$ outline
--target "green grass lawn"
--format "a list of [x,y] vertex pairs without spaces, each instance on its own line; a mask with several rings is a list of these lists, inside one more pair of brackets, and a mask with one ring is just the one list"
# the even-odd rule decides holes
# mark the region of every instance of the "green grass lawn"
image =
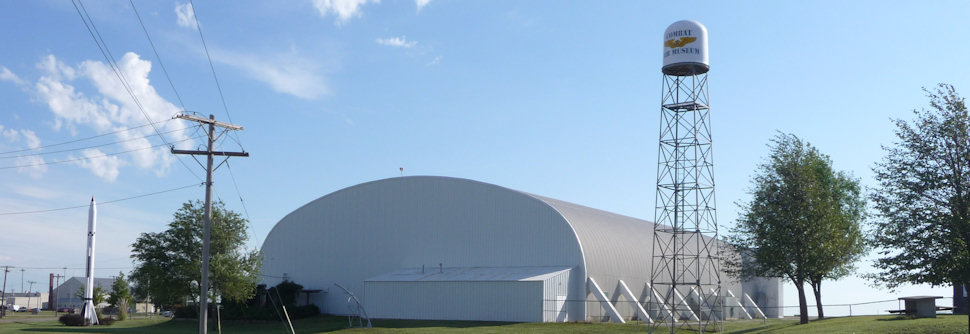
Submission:
[[[376,320],[372,329],[348,328],[347,317],[321,316],[295,321],[294,326],[298,333],[318,333],[327,332],[350,333],[556,333],[641,333],[648,331],[646,325],[639,324],[579,323],[501,323],[485,322]],[[788,319],[729,321],[725,323],[725,333],[894,333],[967,333],[967,316],[942,315],[938,318],[910,319],[894,316],[869,316],[833,318],[814,321],[806,325],[797,325],[797,321]],[[174,333],[191,333],[197,331],[197,322],[156,317],[152,319],[138,319],[118,322],[110,326],[66,327],[55,321],[29,322],[0,322],[0,333],[155,333],[159,334]],[[289,333],[285,323],[246,323],[232,322],[223,324],[223,333]],[[214,326],[210,333],[217,333]]]

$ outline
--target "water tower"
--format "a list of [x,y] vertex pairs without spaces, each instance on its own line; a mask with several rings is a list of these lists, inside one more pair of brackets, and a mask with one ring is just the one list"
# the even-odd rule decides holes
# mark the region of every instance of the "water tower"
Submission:
[[655,217],[651,286],[656,292],[649,305],[656,313],[650,332],[659,330],[673,332],[677,328],[689,328],[702,332],[720,332],[722,328],[722,304],[718,297],[721,291],[720,268],[718,257],[712,145],[708,83],[709,60],[708,53],[708,31],[700,22],[684,20],[671,24],[664,33],[663,43],[662,90]]

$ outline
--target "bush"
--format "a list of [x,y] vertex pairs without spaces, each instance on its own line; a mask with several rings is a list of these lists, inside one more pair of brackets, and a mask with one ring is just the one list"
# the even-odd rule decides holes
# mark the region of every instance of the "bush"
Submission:
[[59,322],[67,326],[83,326],[87,325],[87,321],[79,314],[70,313],[72,314],[65,314],[59,318]]
[[254,306],[249,306],[245,304],[233,304],[227,303],[222,310],[222,318],[229,320],[261,320],[278,321],[279,318],[275,311],[269,308]]
[[174,314],[174,318],[178,318],[197,319],[198,317],[198,307],[194,306],[184,306],[176,308]]
[[[89,325],[89,322],[83,318],[81,314],[73,313],[62,315],[58,320],[62,323],[67,326],[85,326]],[[111,326],[115,321],[114,317],[98,317],[98,325]]]
[[108,326],[112,325],[115,321],[115,319],[114,318],[109,316],[110,317],[107,317],[99,318],[99,325]]
[[303,288],[303,286],[299,284],[286,280],[269,289],[267,291],[271,298],[277,298],[277,303],[282,302],[282,305],[289,307],[294,307],[300,292]]
[[310,317],[315,316],[320,314],[319,308],[315,305],[311,304],[310,305],[306,305],[294,307],[292,309],[288,308],[288,313],[292,319],[297,319]]
[[[283,314],[282,310],[278,308],[274,310],[272,306],[266,307],[249,306],[242,304],[227,304],[222,311],[222,318],[228,320],[253,320],[276,321],[280,321]],[[302,306],[287,306],[287,312],[291,319],[297,319],[315,316],[320,314],[319,308],[314,305],[304,305]]]

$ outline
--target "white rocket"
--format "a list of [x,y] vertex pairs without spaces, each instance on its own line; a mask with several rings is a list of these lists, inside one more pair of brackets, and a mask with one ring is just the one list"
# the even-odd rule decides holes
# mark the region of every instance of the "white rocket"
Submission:
[[94,279],[93,273],[94,265],[95,237],[97,209],[94,198],[92,197],[89,209],[88,226],[88,232],[86,265],[86,283],[84,293],[84,303],[81,312],[82,316],[90,325],[98,324],[98,320],[93,301]]

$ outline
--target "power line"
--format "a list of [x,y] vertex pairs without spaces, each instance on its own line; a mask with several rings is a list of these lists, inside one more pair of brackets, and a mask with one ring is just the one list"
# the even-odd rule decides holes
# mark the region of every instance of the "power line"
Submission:
[[251,221],[247,208],[240,191],[236,181],[233,174],[231,166],[227,159],[226,164],[227,168],[229,171],[230,176],[242,206],[247,220]]
[[[119,199],[102,202],[99,202],[98,205],[109,204],[124,201],[145,197],[157,195],[164,193],[171,192],[201,185],[202,184],[191,184],[179,187],[145,194],[137,195]],[[91,204],[85,204],[83,205],[41,210],[30,211],[14,212],[0,213],[0,216],[42,213],[82,208],[87,208]],[[43,268],[34,268],[37,269],[45,269]]]
[[[243,210],[246,217],[246,220],[251,222],[251,218],[248,212],[248,209],[246,205],[233,173],[231,166],[227,158],[225,162],[238,197]],[[250,225],[249,229],[253,228]],[[217,196],[218,198],[218,193]],[[221,197],[220,200],[221,202]]]
[[[143,106],[134,93],[126,77],[114,60],[114,58],[86,10],[81,0],[71,0],[74,6],[81,19],[98,48],[118,78],[123,86],[142,114],[149,122],[152,128],[161,140],[167,145],[172,146],[160,132],[152,119],[145,110]],[[180,164],[199,180],[203,180],[178,157],[176,157]],[[82,15],[82,8],[84,13]]]
[[[219,95],[228,119],[230,123],[234,123],[232,119],[219,81],[209,52],[205,40],[197,14],[197,11],[193,1],[191,0],[189,2],[192,7],[193,18],[194,18],[207,59],[216,84]],[[240,140],[236,137],[236,141],[242,151],[245,151]],[[232,132],[230,133],[234,134],[236,133]]]
[[[197,14],[197,9],[192,0],[189,0],[190,4],[192,7],[193,18],[195,19],[196,26],[199,33],[202,44],[212,73],[225,111],[230,123],[233,123],[225,98],[223,93],[209,52],[205,40]],[[235,178],[227,158],[226,163],[228,169],[235,189],[248,221],[251,219]],[[237,134],[234,139],[234,140],[241,150],[245,152],[245,150]],[[231,132],[229,137],[231,138],[235,133]]]
[[187,110],[182,100],[180,95],[177,90],[167,71],[157,50],[149,34],[147,29],[134,4],[132,0],[128,0],[148,40],[153,51],[165,76],[177,98],[183,110]]
[[[171,144],[166,143],[164,144],[159,144],[147,147],[111,153],[108,153],[96,156],[88,157],[84,157],[71,159],[37,163],[21,165],[6,166],[0,167],[0,170],[17,168],[41,166],[44,165],[49,165],[62,164],[70,162],[100,158],[141,151],[163,146],[171,146]],[[173,142],[176,143],[183,142],[199,138],[188,138]]]
[[[145,136],[139,137],[108,143],[77,148],[68,149],[38,153],[29,154],[13,156],[0,157],[0,160],[5,159],[9,159],[32,156],[36,156],[45,155],[68,152],[100,147],[109,146],[132,141],[153,137],[156,135]],[[162,134],[166,134],[184,130],[189,129],[188,127],[186,128],[177,129],[164,132]]]
[[[38,150],[51,147],[69,144],[78,142],[97,138],[119,133],[133,130],[149,126],[151,124],[145,124],[133,127],[119,130],[107,133],[97,135],[89,137],[82,138],[69,141],[30,148],[25,149],[2,152],[0,154],[1,155],[23,152],[28,151]],[[170,121],[173,119],[167,119],[162,121],[156,122],[157,124]]]
[[[72,270],[84,270],[88,268],[84,267],[26,267],[8,266],[11,268],[16,268],[28,270],[59,270],[63,269]],[[133,266],[128,267],[124,267],[104,268],[94,268],[97,270],[120,270],[133,268]]]

